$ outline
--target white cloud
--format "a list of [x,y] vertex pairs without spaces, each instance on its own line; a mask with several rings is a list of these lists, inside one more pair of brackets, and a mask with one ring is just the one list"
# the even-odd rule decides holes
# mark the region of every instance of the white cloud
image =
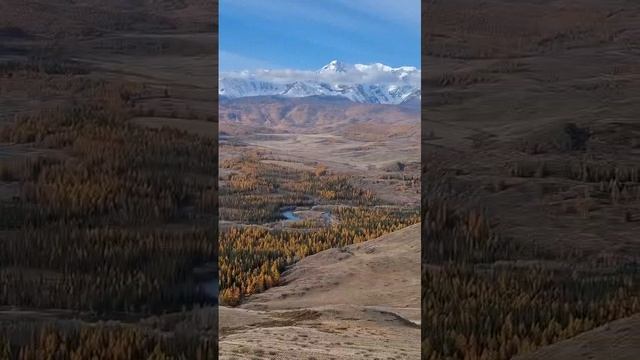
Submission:
[[369,66],[365,66],[360,70],[356,69],[356,66],[347,65],[347,72],[325,73],[321,73],[317,71],[286,69],[269,70],[264,68],[256,70],[232,71],[224,71],[220,74],[222,78],[234,78],[258,80],[271,82],[277,84],[285,84],[297,81],[313,81],[320,82],[339,83],[347,85],[364,84],[392,83],[400,81],[416,87],[420,86],[421,73],[420,69],[402,68],[395,68],[385,71],[378,69],[376,65]]

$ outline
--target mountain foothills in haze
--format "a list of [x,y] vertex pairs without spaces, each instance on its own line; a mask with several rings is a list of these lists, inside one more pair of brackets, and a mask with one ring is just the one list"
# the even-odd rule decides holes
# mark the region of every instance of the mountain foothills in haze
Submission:
[[252,71],[226,72],[221,74],[219,80],[219,95],[224,98],[235,98],[259,96],[305,97],[314,96],[330,96],[341,97],[359,103],[384,104],[404,104],[412,102],[417,103],[421,100],[420,84],[421,70],[411,66],[392,67],[379,63],[367,64],[346,64],[338,60],[334,60],[316,71],[296,70],[272,70],[264,69]]

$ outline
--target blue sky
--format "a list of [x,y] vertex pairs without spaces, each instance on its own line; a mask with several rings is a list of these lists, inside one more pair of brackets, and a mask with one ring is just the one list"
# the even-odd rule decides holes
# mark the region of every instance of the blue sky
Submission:
[[380,62],[392,66],[411,66],[420,67],[420,0],[219,0],[219,45],[220,71],[249,70],[260,68],[316,70],[333,59],[338,59],[347,63],[367,63]]

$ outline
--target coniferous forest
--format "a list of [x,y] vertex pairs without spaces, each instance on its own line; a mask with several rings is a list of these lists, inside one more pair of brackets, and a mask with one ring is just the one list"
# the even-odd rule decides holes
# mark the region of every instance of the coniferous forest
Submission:
[[455,175],[443,169],[441,164],[428,157],[430,166],[423,174],[423,195],[422,304],[422,358],[427,359],[508,359],[572,337],[605,324],[640,312],[640,268],[634,256],[597,256],[574,249],[542,247],[530,242],[520,242],[502,234],[495,220],[481,204],[470,202],[470,193],[455,186]]
[[[149,89],[134,82],[70,78],[69,83],[79,84],[75,92],[85,94],[84,100],[19,115],[0,128],[0,143],[19,154],[0,158],[0,180],[15,192],[0,199],[0,306],[9,310],[8,316],[14,316],[19,325],[2,328],[0,358],[33,359],[53,358],[66,359],[171,358],[212,359],[217,351],[214,335],[216,320],[200,307],[214,304],[216,298],[205,290],[205,282],[215,282],[215,273],[205,279],[194,274],[194,269],[216,261],[216,156],[217,147],[214,140],[168,127],[157,129],[144,128],[130,122],[143,111],[135,102]],[[161,319],[168,313],[183,314],[184,321],[201,322],[199,330],[180,337],[161,335],[162,326],[125,324],[153,318]],[[2,68],[10,77],[44,78],[69,76],[44,74],[39,68]],[[58,321],[24,321],[19,317],[23,311],[34,312],[46,320],[53,310]],[[123,324],[97,326],[91,322],[113,319],[126,319]],[[69,323],[67,317],[86,320]],[[193,319],[188,318],[195,310],[199,315]]]
[[[252,150],[240,150],[240,155],[229,158],[221,162],[221,169],[227,170],[225,175],[221,175],[220,200],[220,219],[232,224],[220,229],[219,250],[220,304],[239,305],[245,297],[278,285],[281,273],[300,259],[327,249],[344,246],[369,240],[418,222],[419,216],[416,209],[399,207],[383,203],[370,191],[354,185],[350,177],[329,170],[320,164],[313,169],[297,169],[269,162],[273,155],[268,152]],[[301,219],[281,228],[277,224],[282,218],[282,209],[291,207],[321,208],[331,220],[327,222]],[[228,152],[239,150],[226,148]]]

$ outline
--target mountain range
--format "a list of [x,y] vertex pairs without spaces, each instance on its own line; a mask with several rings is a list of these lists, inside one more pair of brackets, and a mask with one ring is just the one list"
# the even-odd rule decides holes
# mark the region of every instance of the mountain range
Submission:
[[342,133],[348,129],[364,125],[371,126],[379,126],[389,134],[399,132],[411,132],[419,134],[420,109],[418,106],[357,103],[342,97],[329,96],[288,97],[278,96],[256,96],[231,99],[227,98],[221,98],[219,104],[219,128],[220,132],[235,133],[246,131],[253,133],[261,131],[302,132],[321,132],[330,133],[337,130]]
[[266,69],[253,71],[221,72],[219,80],[219,97],[229,99],[260,96],[276,96],[294,98],[317,96],[342,97],[356,103],[385,104],[402,104],[419,103],[421,96],[420,84],[421,70],[413,66],[392,67],[379,63],[367,64],[347,64],[338,60],[334,60],[316,71],[298,70],[270,70]]

